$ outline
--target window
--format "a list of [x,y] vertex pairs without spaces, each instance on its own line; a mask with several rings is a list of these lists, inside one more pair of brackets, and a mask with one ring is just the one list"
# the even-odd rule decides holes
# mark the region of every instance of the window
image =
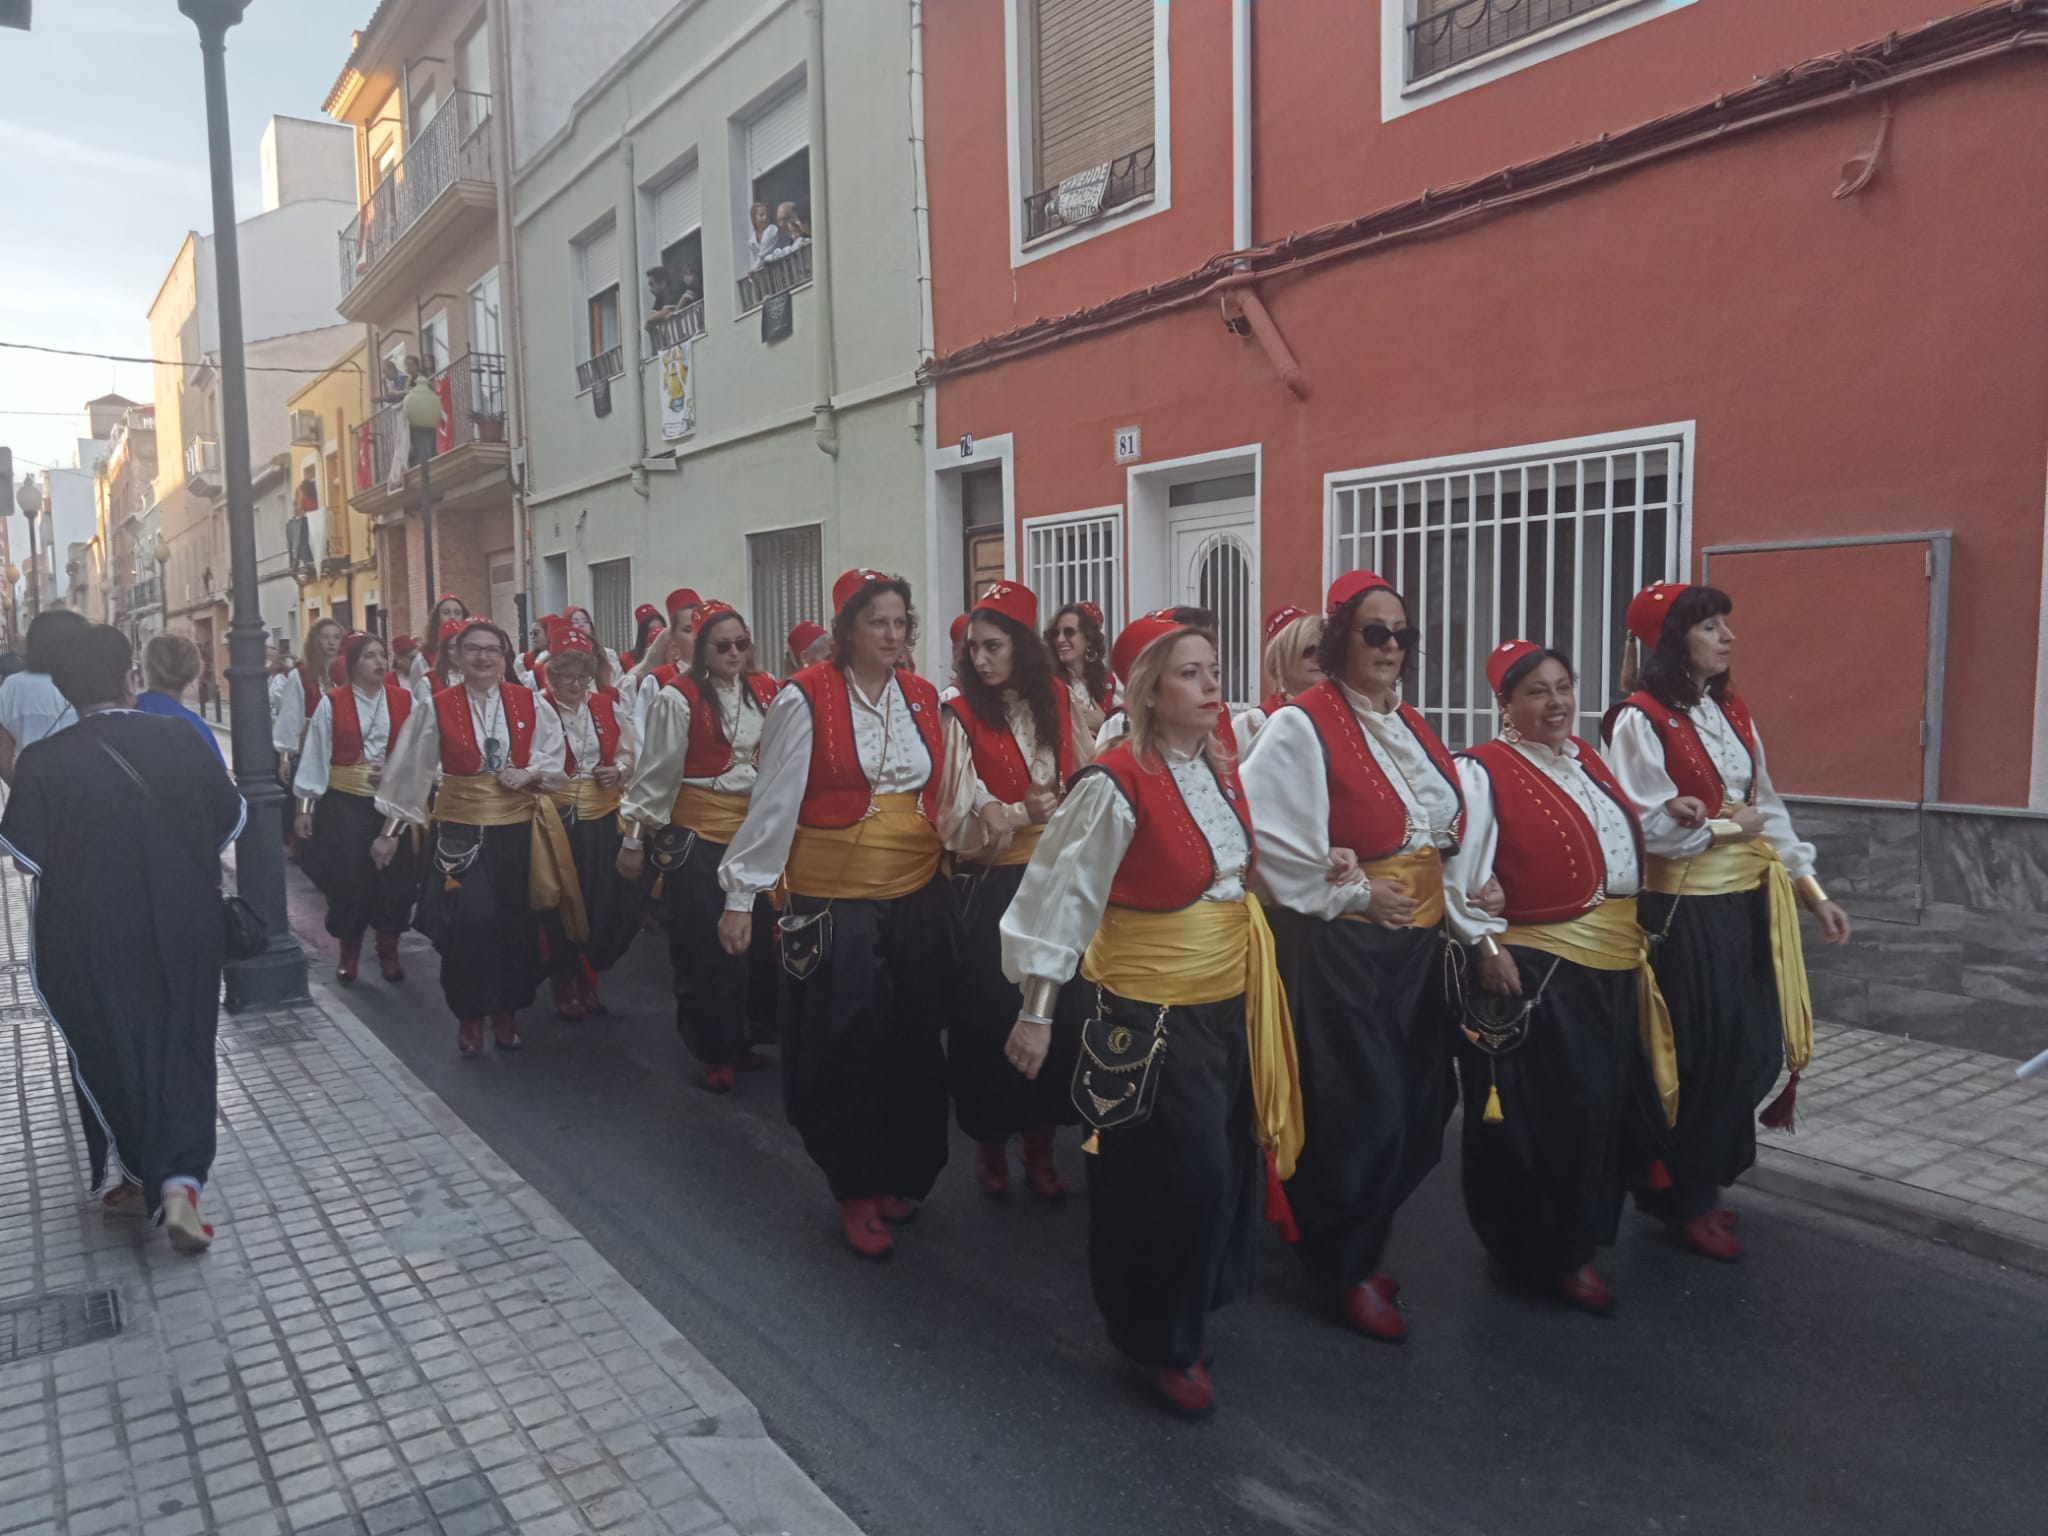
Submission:
[[1487,740],[1496,732],[1497,711],[1484,679],[1484,658],[1501,641],[1523,637],[1566,650],[1580,674],[1578,734],[1592,740],[1619,673],[1628,601],[1644,584],[1682,572],[1687,533],[1685,433],[1675,428],[1629,438],[1590,440],[1339,476],[1333,480],[1328,548],[1331,573],[1364,567],[1378,572],[1403,593],[1423,634],[1412,698],[1453,751]]
[[655,334],[654,352],[702,332],[702,309],[687,317],[681,312],[702,304],[703,287],[701,177],[695,160],[649,193],[647,227],[651,235],[651,261],[646,273],[648,329]]
[[1596,11],[1615,9],[1634,0],[1414,0],[1415,18],[1409,25],[1409,79],[1418,81]]
[[1155,8],[1155,0],[1018,0],[1028,124],[1022,236],[1025,243],[1094,219],[1154,193],[1156,153],[1155,82]]
[[470,289],[470,318],[469,341],[472,364],[470,369],[471,409],[474,417],[502,419],[505,412],[500,285],[498,269],[494,267]]
[[1114,637],[1121,625],[1122,564],[1120,507],[1030,520],[1024,524],[1025,562],[1024,584],[1039,596],[1042,618],[1047,618],[1069,602],[1092,601],[1105,613],[1105,632]]
[[960,611],[969,611],[980,594],[1004,576],[1004,550],[1003,469],[995,464],[966,472],[961,478],[963,578]]
[[806,88],[800,85],[761,109],[744,126],[749,205],[736,230],[742,243],[738,305],[743,313],[757,307],[771,294],[797,288],[810,280],[809,246],[812,208],[809,163],[809,114]]
[[1381,116],[1388,120],[1693,4],[1697,0],[1407,0],[1381,6]]
[[751,605],[748,617],[756,642],[756,665],[780,674],[788,660],[782,656],[789,630],[799,621],[825,622],[821,528],[815,525],[748,535]]
[[491,89],[489,35],[486,21],[481,19],[458,43],[459,87],[465,91],[488,97]]
[[591,615],[595,624],[598,643],[620,651],[631,649],[633,638],[631,563],[629,558],[590,564],[588,568],[591,585]]
[[541,588],[539,599],[542,612],[559,614],[568,602],[567,552],[555,552],[543,556],[541,563]]
[[575,243],[576,279],[582,299],[582,333],[580,340],[585,361],[579,366],[579,386],[588,390],[598,379],[614,377],[621,371],[620,343],[620,284],[618,247],[615,227],[609,223]]

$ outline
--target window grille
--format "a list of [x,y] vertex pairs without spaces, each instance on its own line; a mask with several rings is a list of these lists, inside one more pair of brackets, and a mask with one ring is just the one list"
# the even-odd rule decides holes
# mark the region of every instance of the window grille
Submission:
[[751,599],[751,609],[746,616],[755,639],[756,666],[780,675],[789,664],[784,654],[788,631],[800,621],[829,623],[824,612],[821,527],[814,525],[748,535]]
[[1090,600],[1104,612],[1106,634],[1113,639],[1121,625],[1122,583],[1121,512],[1114,510],[1106,513],[1071,514],[1027,521],[1023,527],[1025,550],[1025,584],[1039,597],[1041,625],[1068,603]]
[[590,607],[598,642],[620,652],[631,649],[634,637],[632,588],[630,558],[593,563],[588,567],[592,594]]

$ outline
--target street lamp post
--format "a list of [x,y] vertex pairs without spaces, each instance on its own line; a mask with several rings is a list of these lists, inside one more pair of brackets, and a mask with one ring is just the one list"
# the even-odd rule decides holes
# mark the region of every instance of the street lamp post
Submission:
[[249,0],[179,0],[179,9],[196,24],[202,50],[208,130],[220,339],[223,460],[230,544],[232,615],[229,630],[231,736],[235,774],[248,811],[236,851],[237,889],[268,923],[270,938],[261,955],[226,966],[226,1004],[236,1012],[308,999],[307,959],[290,932],[285,902],[283,848],[284,789],[278,780],[268,712],[264,653],[266,629],[260,613],[250,461],[243,323],[224,48],[227,30],[239,22]]
[[40,563],[37,548],[38,525],[43,505],[42,492],[36,480],[32,476],[24,479],[16,495],[17,505],[27,521],[30,546],[30,559],[27,582],[27,603],[31,624],[39,610],[39,575]]
[[425,438],[429,450],[420,456],[422,475],[422,528],[424,572],[429,612],[438,605],[438,588],[436,583],[433,496],[431,484],[431,465],[438,450],[438,437],[427,439],[428,432],[437,434],[444,418],[443,406],[430,380],[423,371],[408,387],[400,408],[416,445]]

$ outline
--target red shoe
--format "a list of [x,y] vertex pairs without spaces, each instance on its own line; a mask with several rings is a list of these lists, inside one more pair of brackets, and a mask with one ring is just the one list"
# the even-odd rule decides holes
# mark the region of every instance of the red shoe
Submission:
[[1351,1286],[1344,1294],[1342,1305],[1345,1318],[1351,1327],[1368,1336],[1388,1342],[1399,1342],[1405,1337],[1407,1330],[1404,1316],[1395,1301],[1372,1281]]
[[375,952],[379,961],[382,979],[389,983],[401,983],[407,978],[399,958],[398,952],[399,934],[379,931],[375,937]]
[[142,1185],[135,1180],[127,1179],[105,1192],[99,1203],[104,1214],[124,1216],[145,1216],[150,1214]]
[[893,1195],[875,1196],[876,1209],[882,1220],[891,1224],[900,1225],[910,1223],[919,1211],[918,1202],[904,1197]]
[[523,1041],[518,1031],[516,1017],[513,1013],[501,1013],[492,1016],[491,1021],[495,1046],[500,1051],[516,1051],[523,1048]]
[[977,1142],[974,1161],[976,1178],[984,1194],[994,1198],[1006,1198],[1009,1189],[1010,1173],[1007,1158],[1007,1141]]
[[1034,1194],[1046,1200],[1061,1201],[1067,1197],[1069,1189],[1056,1171],[1053,1159],[1054,1128],[1049,1124],[1030,1127],[1022,1135],[1022,1155],[1028,1184]]
[[362,943],[361,936],[354,939],[341,941],[336,974],[337,983],[343,986],[352,986],[357,979]]
[[480,1054],[484,1048],[485,1022],[482,1018],[464,1018],[459,1020],[457,1043],[459,1053],[464,1056],[472,1056]]
[[551,978],[551,991],[557,1016],[567,1021],[579,1021],[585,1017],[585,1005],[581,994],[579,977],[557,975]]
[[591,1016],[606,1016],[609,1011],[600,996],[598,975],[585,955],[582,959],[581,999],[585,1013]]
[[893,1242],[879,1215],[875,1198],[869,1197],[844,1200],[839,1205],[845,1239],[856,1253],[865,1258],[886,1259],[893,1250]]
[[1365,1283],[1369,1285],[1390,1302],[1394,1300],[1399,1290],[1399,1285],[1395,1278],[1383,1272],[1374,1272],[1368,1276]]
[[700,1079],[700,1086],[714,1094],[727,1094],[734,1088],[735,1082],[732,1067],[728,1064],[712,1065],[705,1068]]
[[772,1060],[750,1047],[734,1058],[730,1065],[732,1070],[740,1072],[750,1072],[768,1069],[776,1064]]
[[1590,1263],[1577,1270],[1563,1274],[1558,1279],[1558,1292],[1567,1303],[1583,1311],[1597,1315],[1605,1314],[1612,1308],[1614,1298],[1605,1280]]
[[1214,1385],[1204,1365],[1198,1364],[1184,1370],[1170,1366],[1154,1367],[1150,1373],[1153,1382],[1173,1412],[1186,1419],[1195,1420],[1205,1419],[1213,1413],[1215,1396]]
[[1707,1214],[1709,1220],[1713,1222],[1724,1231],[1732,1231],[1738,1219],[1738,1213],[1731,1209],[1725,1208],[1716,1208]]
[[1741,1244],[1726,1226],[1716,1221],[1714,1212],[1686,1220],[1677,1229],[1677,1236],[1683,1245],[1704,1256],[1730,1262],[1740,1259],[1743,1250]]

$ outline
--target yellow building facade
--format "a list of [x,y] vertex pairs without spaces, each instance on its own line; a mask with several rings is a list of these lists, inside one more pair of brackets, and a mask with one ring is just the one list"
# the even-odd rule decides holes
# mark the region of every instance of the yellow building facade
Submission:
[[373,412],[367,342],[360,342],[290,398],[287,404],[290,470],[288,544],[294,576],[300,587],[300,635],[318,619],[332,617],[351,629],[377,630],[385,605],[380,587],[375,538],[369,518],[356,510],[360,468],[356,462],[361,426]]

